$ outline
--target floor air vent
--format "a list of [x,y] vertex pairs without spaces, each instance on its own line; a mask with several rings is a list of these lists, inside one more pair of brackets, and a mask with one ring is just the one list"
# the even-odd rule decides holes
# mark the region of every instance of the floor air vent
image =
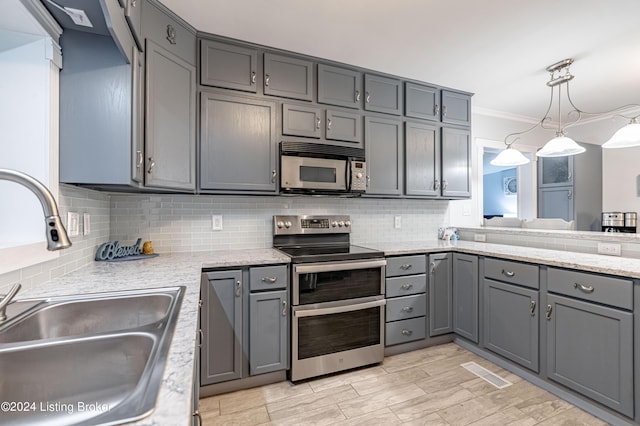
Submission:
[[470,362],[461,364],[462,367],[479,377],[491,384],[497,388],[502,389],[512,385],[513,384],[492,372],[479,365],[474,362]]

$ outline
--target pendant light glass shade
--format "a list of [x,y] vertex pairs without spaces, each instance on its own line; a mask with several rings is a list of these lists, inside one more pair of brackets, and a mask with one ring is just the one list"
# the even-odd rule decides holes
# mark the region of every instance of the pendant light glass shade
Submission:
[[524,156],[521,152],[513,148],[509,144],[509,146],[498,154],[494,159],[490,161],[490,164],[496,166],[517,166],[529,163],[531,161]]
[[601,146],[604,148],[625,148],[629,147],[640,146],[640,123],[634,117],[629,124],[620,129],[606,142]]
[[586,151],[586,149],[578,144],[573,140],[560,133],[544,145],[536,154],[538,157],[558,157],[574,155],[582,153]]

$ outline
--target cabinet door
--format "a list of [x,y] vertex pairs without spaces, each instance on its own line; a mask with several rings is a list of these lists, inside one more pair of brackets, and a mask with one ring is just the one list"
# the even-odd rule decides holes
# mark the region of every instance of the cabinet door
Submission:
[[144,182],[144,57],[135,46],[132,50],[132,126],[131,134],[132,138],[131,173],[132,180],[141,184]]
[[442,128],[442,194],[444,197],[457,198],[467,198],[471,197],[471,136],[469,131],[465,130],[446,128]]
[[282,134],[287,135],[307,137],[320,138],[322,134],[321,130],[322,116],[322,110],[318,108],[288,104],[282,104]]
[[485,347],[519,364],[536,372],[539,372],[539,340],[538,291],[509,284],[502,283],[485,278],[483,282],[484,306],[483,314],[484,342]]
[[634,400],[633,391],[633,313],[549,294],[547,300],[547,377],[564,385],[629,417],[633,417]]
[[276,141],[275,104],[267,101],[249,98],[231,96],[214,93],[201,92],[201,130],[200,185],[202,190],[226,190],[276,192]]
[[441,120],[443,123],[466,126],[470,126],[471,114],[471,97],[466,94],[444,90],[442,90],[442,115]]
[[201,373],[200,380],[202,385],[215,383],[242,378],[242,274],[240,270],[232,270],[230,271],[211,272],[203,274],[202,286],[201,290],[203,303],[201,310],[201,325],[203,336],[201,351]]
[[401,125],[402,121],[365,117],[365,139],[368,182],[367,194],[384,195],[401,195],[403,191],[403,149]]
[[396,115],[402,115],[402,110],[403,97],[402,90],[402,84],[400,80],[375,75],[365,74],[365,102],[364,106],[365,110],[379,112]]
[[351,108],[360,108],[361,102],[361,94],[362,80],[361,73],[356,71],[322,64],[318,64],[318,103],[340,106]]
[[146,90],[145,151],[147,162],[146,167],[145,186],[151,187],[186,190],[195,190],[195,120],[196,72],[195,67],[170,52],[147,39],[146,44]]
[[568,186],[573,185],[574,156],[565,156],[561,157],[538,157],[538,188],[545,188],[561,186]]
[[203,85],[214,86],[256,93],[257,89],[256,78],[257,80],[257,51],[253,49],[207,40],[201,40],[201,64],[200,83]]
[[313,98],[313,65],[311,61],[304,60],[265,53],[264,56],[264,91],[265,95],[269,95],[311,101]]
[[453,253],[453,325],[455,333],[472,341],[478,344],[478,261],[477,256],[457,253]]
[[407,82],[405,84],[405,116],[410,117],[435,121],[440,121],[440,90],[434,87]]
[[419,123],[405,122],[405,169],[406,195],[437,197],[440,195],[440,175],[441,171],[440,152],[440,130],[435,126]]
[[434,336],[453,332],[453,300],[452,277],[452,253],[444,253],[442,254],[429,254],[429,266],[430,270],[429,277],[428,293],[429,305],[429,335]]
[[538,189],[538,218],[561,218],[567,221],[574,220],[574,207],[573,186],[567,187],[555,187]]
[[349,142],[353,142],[353,146],[361,148],[364,146],[363,142],[362,115],[339,111],[326,110],[326,139]]
[[249,317],[249,357],[250,375],[259,374],[286,369],[287,365],[288,343],[288,313],[287,290],[250,294]]
[[144,49],[144,41],[141,32],[141,2],[136,0],[126,0],[125,9],[124,14],[137,47],[141,53]]

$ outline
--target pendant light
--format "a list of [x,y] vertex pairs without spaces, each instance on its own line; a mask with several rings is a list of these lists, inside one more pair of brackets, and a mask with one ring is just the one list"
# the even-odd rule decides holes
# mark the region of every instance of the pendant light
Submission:
[[529,163],[531,161],[524,156],[521,152],[516,149],[512,147],[513,143],[511,143],[493,159],[490,162],[491,165],[498,166],[502,166],[506,167],[517,166]]
[[637,119],[637,116],[630,119],[630,123],[620,129],[606,142],[601,146],[604,148],[625,148],[629,147],[640,146],[640,124]]

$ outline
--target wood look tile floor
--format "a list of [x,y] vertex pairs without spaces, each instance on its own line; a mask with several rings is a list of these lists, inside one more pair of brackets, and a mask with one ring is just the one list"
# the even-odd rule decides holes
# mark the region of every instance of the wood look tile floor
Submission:
[[[607,425],[603,421],[456,345],[451,343],[384,358],[383,364],[316,379],[294,385],[288,381],[201,399],[200,403],[203,425],[446,425],[572,425]],[[499,389],[464,369],[460,364],[473,361],[512,383],[509,387]]]

